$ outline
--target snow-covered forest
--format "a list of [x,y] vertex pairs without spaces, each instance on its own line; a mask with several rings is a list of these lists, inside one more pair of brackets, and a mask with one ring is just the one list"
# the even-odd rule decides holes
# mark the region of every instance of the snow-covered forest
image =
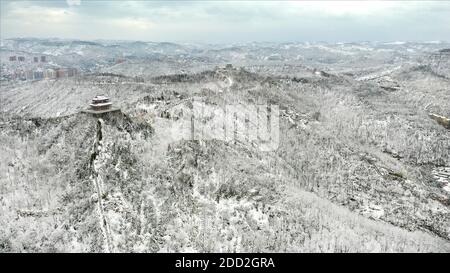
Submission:
[[[30,39],[2,39],[0,50],[1,69],[0,96],[0,252],[450,252],[450,44],[442,42],[424,43],[259,43],[214,45],[81,40]],[[276,149],[264,150],[256,142],[231,139],[180,137],[182,124],[190,124],[194,100],[221,110],[232,104],[247,109],[254,105],[276,105],[279,110],[279,140]],[[84,112],[93,97],[101,94],[108,96],[118,111],[95,115]],[[21,78],[18,71],[57,70],[75,68],[78,74],[70,77]],[[44,64],[11,61],[9,57],[21,55],[30,60],[34,56],[47,56]]]

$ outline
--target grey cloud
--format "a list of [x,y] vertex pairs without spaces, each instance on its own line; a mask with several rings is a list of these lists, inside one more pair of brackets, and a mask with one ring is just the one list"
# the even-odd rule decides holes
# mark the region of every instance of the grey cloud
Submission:
[[[164,41],[193,40],[207,42],[272,41],[304,41],[308,40],[343,41],[378,40],[450,40],[450,2],[394,2],[394,5],[372,12],[360,7],[344,9],[340,12],[331,8],[327,9],[323,1],[316,9],[309,2],[305,5],[291,2],[279,2],[189,1],[84,1],[78,6],[68,6],[65,0],[60,1],[23,1],[17,2],[1,1],[2,13],[1,37],[24,36],[36,36],[67,37],[89,39],[97,38],[106,39],[130,39]],[[26,24],[37,21],[25,14],[40,11],[55,17],[40,21],[40,25]],[[61,16],[59,11],[64,11],[67,16]],[[383,2],[381,6],[391,3]],[[372,3],[376,8],[378,3]]]

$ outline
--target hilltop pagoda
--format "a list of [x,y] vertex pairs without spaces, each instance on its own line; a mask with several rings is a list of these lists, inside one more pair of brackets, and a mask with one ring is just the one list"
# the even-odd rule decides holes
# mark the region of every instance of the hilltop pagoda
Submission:
[[98,111],[102,111],[111,109],[112,103],[111,103],[109,98],[103,95],[98,95],[93,98],[91,103],[89,104],[91,108],[91,110]]
[[90,108],[83,111],[84,112],[88,113],[97,114],[105,113],[120,110],[112,107],[112,103],[108,97],[104,95],[96,95],[92,100],[90,104],[89,103]]

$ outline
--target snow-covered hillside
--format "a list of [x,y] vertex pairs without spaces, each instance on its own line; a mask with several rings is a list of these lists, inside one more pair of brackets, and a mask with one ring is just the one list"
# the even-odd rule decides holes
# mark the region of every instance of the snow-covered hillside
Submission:
[[[450,252],[450,213],[448,169],[450,165],[450,135],[448,129],[431,118],[430,113],[450,117],[450,81],[442,67],[436,70],[432,57],[450,45],[443,43],[308,43],[213,45],[101,41],[78,41],[26,39],[1,41],[2,72],[11,68],[6,60],[12,51],[45,54],[55,62],[66,61],[83,72],[73,77],[24,81],[1,81],[0,102],[0,252],[314,252]],[[232,139],[213,137],[212,128],[201,127],[206,123],[218,126],[216,120],[230,104],[249,114],[255,105],[276,105],[279,110],[279,143],[270,151],[260,149],[258,140],[244,135]],[[119,111],[94,115],[83,113],[92,98],[100,94],[108,96]],[[244,115],[242,121],[235,117],[234,129],[251,125],[251,118]],[[203,116],[194,111],[198,102],[214,110]],[[204,140],[189,133],[203,128]]]

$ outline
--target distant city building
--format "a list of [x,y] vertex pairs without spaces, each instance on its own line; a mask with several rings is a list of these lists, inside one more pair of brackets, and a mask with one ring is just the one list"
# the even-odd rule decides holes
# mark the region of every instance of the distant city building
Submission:
[[16,71],[14,71],[13,75],[12,73],[12,78],[13,80],[20,79],[20,72]]
[[15,76],[17,79],[25,81],[26,79],[26,73],[23,71],[17,71],[16,73],[15,71]]
[[40,80],[44,78],[44,72],[42,71],[34,71],[34,79],[36,80]]
[[18,59],[18,61],[25,61],[25,57],[21,56],[19,56]]
[[9,59],[9,61],[16,61],[17,60],[16,56],[10,56]]
[[53,79],[56,78],[56,71],[53,69],[47,69],[44,74],[45,78],[49,79]]
[[46,56],[41,56],[41,62],[46,62]]
[[66,75],[66,70],[62,68],[60,68],[56,70],[56,78],[61,78],[66,77],[67,73]]
[[34,57],[34,61],[35,63],[39,62],[39,58],[38,57]]
[[26,80],[32,80],[34,79],[34,75],[33,71],[29,70],[27,71],[25,71],[25,76]]
[[68,77],[72,77],[76,75],[77,75],[77,69],[73,68],[68,68],[67,71],[67,75]]

